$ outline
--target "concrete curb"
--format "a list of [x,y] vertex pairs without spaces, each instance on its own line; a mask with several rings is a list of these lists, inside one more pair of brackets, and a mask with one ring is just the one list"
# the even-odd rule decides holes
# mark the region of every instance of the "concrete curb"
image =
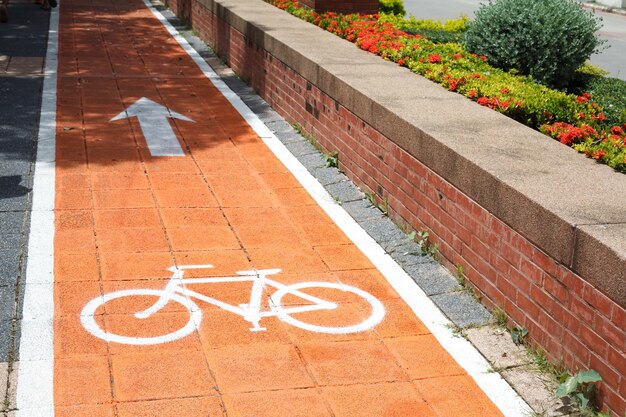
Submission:
[[595,3],[582,3],[583,7],[589,9],[596,11],[600,11],[610,13],[626,16],[626,9],[610,7],[609,6],[599,5]]

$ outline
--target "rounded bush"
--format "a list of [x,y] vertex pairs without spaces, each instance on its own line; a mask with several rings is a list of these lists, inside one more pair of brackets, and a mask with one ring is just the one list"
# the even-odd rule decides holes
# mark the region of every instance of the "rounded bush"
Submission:
[[577,70],[604,42],[596,34],[602,25],[602,19],[584,10],[577,0],[490,0],[489,4],[483,5],[476,13],[476,19],[469,27],[464,38],[467,48],[476,54],[486,56],[491,64],[506,70],[515,69],[521,73],[530,75],[538,81],[549,86],[560,87],[566,86]]
[[406,13],[403,2],[403,0],[379,0],[379,11],[383,13],[387,13],[402,16],[404,16]]

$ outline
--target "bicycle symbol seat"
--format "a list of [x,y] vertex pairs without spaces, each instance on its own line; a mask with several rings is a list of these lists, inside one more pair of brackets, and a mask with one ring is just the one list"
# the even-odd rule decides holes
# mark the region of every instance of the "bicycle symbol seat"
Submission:
[[[303,282],[286,285],[268,278],[268,276],[279,273],[282,269],[270,269],[238,271],[236,276],[201,278],[182,278],[186,269],[206,269],[214,266],[208,265],[181,265],[168,268],[172,275],[164,289],[131,289],[112,292],[95,298],[86,304],[81,313],[81,322],[87,331],[93,335],[109,342],[133,345],[152,345],[170,342],[186,336],[198,328],[202,319],[202,311],[192,299],[200,300],[242,317],[252,325],[250,331],[255,332],[267,330],[259,325],[264,317],[277,317],[284,322],[299,328],[314,332],[336,334],[356,333],[370,329],[380,323],[385,315],[385,310],[381,302],[369,293],[352,286],[329,282]],[[125,336],[105,331],[96,320],[96,310],[111,300],[124,299],[131,301],[137,297],[147,297],[156,298],[155,302],[147,309],[133,313],[137,319],[147,319],[164,308],[169,302],[180,303],[189,314],[189,319],[183,327],[170,333],[152,337],[139,337]],[[370,315],[363,321],[353,324],[338,327],[320,326],[304,322],[293,317],[299,313],[336,309],[339,304],[305,293],[306,289],[321,288],[346,292],[363,299],[370,307]],[[194,284],[216,283],[252,282],[250,297],[248,304],[233,305],[191,290],[187,287]],[[280,303],[286,295],[296,296],[306,301],[305,305],[284,306]],[[273,287],[278,290],[268,296],[269,311],[262,308],[264,290],[268,287]]]

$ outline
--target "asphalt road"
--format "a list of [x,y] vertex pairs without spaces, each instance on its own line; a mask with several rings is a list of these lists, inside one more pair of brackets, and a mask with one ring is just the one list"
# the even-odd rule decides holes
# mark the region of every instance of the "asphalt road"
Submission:
[[[607,48],[599,53],[592,56],[590,62],[603,68],[609,72],[611,76],[626,80],[626,16],[610,13],[596,12],[597,15],[602,17],[604,25],[599,35],[608,41],[605,45]],[[444,19],[457,18],[463,14],[473,17],[474,13],[484,1],[472,0],[404,0],[406,12],[420,18]]]

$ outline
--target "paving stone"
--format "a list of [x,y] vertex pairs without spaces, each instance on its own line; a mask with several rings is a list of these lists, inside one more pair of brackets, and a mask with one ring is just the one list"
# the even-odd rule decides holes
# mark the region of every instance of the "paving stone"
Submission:
[[363,199],[345,203],[344,202],[343,207],[357,222],[363,222],[380,219],[384,217],[384,215],[379,209],[375,207],[367,200],[363,200]]
[[314,154],[319,155],[319,151],[308,141],[304,140],[305,141],[293,142],[286,145],[287,149],[295,156],[297,157]]
[[511,335],[507,330],[495,325],[490,325],[477,328],[471,328],[466,330],[466,335],[468,339],[492,365],[497,370],[531,364],[533,360],[524,347],[516,345],[513,341]]
[[[331,184],[325,187],[330,194],[337,200],[342,202],[342,203],[359,200],[364,198],[364,194],[355,186],[350,182],[346,181],[335,183],[336,184]],[[315,155],[307,155],[301,159],[309,158]]]
[[448,317],[453,323],[462,328],[470,326],[478,326],[486,324],[491,317],[489,312],[466,292],[458,292],[444,293],[430,297],[435,303]]
[[432,257],[428,255],[422,254],[421,248],[415,241],[407,241],[407,239],[403,239],[399,242],[394,241],[387,243],[384,247],[387,252],[391,255],[393,259],[406,269],[406,268],[411,266],[429,263],[436,264]]
[[0,251],[3,251],[13,249],[18,249],[20,246],[21,234],[15,233],[5,233],[0,236]]
[[24,213],[19,211],[10,211],[6,212],[0,212],[0,234],[9,233],[21,233],[24,220]]
[[[31,190],[27,185],[28,177],[22,174],[28,174],[28,168],[24,172],[21,172],[19,168],[23,166],[27,168],[30,163],[22,161],[18,164],[7,164],[5,169],[5,164],[0,160],[0,200],[26,196]],[[0,211],[6,211],[10,209],[0,209]]]
[[10,345],[12,326],[12,320],[0,320],[0,362],[7,362],[9,358]]
[[556,391],[556,383],[550,379],[534,365],[527,365],[506,370],[501,373],[502,377],[513,387],[535,412],[537,416],[546,417],[553,417],[569,415],[568,410],[558,410],[564,406],[563,402],[552,394]]
[[295,133],[300,140],[303,138],[295,132],[292,126],[284,120],[279,120],[266,123],[266,126],[275,134],[276,134],[279,139],[281,139],[279,135],[282,134],[288,134]]
[[402,240],[406,238],[405,234],[388,218],[384,216],[375,220],[360,223],[361,227],[374,239],[381,244],[390,243],[396,244],[401,244]]
[[15,249],[10,249],[6,250],[0,250],[0,286],[9,286],[14,285],[17,281],[18,270],[19,264],[19,251]]
[[313,170],[312,174],[318,181],[322,185],[326,187],[327,185],[334,184],[347,180],[347,177],[343,174],[335,167],[328,167],[324,166]]
[[326,162],[323,158],[321,154],[318,153],[302,156],[299,160],[309,171],[316,168],[324,167],[326,166]]
[[[425,256],[425,262],[406,266],[404,268],[407,273],[429,297],[461,290],[461,288],[457,281],[453,278],[451,274],[440,265],[429,257]],[[471,301],[477,302],[470,297]]]
[[9,320],[13,319],[15,310],[15,286],[0,286],[0,321]]

